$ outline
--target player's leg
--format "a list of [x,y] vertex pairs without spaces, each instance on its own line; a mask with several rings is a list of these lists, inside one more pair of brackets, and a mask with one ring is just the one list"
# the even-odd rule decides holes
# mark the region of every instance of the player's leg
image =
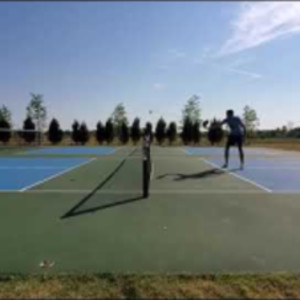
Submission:
[[244,167],[244,158],[243,143],[243,138],[242,136],[238,138],[237,143],[239,152],[240,160],[240,169],[242,170]]
[[224,159],[225,157],[225,164],[224,162],[223,168],[227,168],[228,167],[229,157],[229,153],[231,142],[231,137],[229,136],[227,141],[226,143],[224,157],[225,155]]

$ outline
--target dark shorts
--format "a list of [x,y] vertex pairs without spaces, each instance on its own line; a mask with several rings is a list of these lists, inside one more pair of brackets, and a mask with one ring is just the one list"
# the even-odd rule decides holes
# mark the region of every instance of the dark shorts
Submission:
[[241,135],[229,135],[228,138],[227,142],[227,146],[232,146],[237,145],[235,146],[241,147],[243,144],[243,136]]

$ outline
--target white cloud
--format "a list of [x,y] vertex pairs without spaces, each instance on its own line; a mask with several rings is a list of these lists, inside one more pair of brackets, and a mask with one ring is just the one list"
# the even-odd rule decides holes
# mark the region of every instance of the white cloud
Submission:
[[238,59],[238,60],[233,61],[230,63],[226,65],[214,62],[213,64],[212,62],[212,66],[216,67],[222,70],[223,71],[233,73],[247,77],[251,79],[261,79],[263,76],[260,74],[255,72],[249,71],[244,69],[244,66],[249,60]]
[[253,48],[280,37],[286,36],[291,34],[300,33],[300,3],[294,2],[257,2],[253,3],[242,3],[236,19],[232,23],[232,35],[224,44],[221,49],[219,55],[226,55],[236,53],[248,49]]
[[163,90],[165,87],[165,85],[161,83],[154,83],[153,85],[153,89],[158,90]]
[[231,72],[232,72],[242,75],[246,76],[252,79],[258,79],[262,78],[262,75],[257,73],[244,70],[241,69],[231,68],[226,69]]

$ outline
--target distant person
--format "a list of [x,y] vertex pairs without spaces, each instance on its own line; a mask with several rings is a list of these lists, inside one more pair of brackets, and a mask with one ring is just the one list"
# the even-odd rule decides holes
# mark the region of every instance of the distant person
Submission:
[[233,110],[227,110],[226,114],[226,118],[222,121],[221,125],[227,124],[230,130],[225,148],[225,162],[223,166],[223,168],[227,168],[228,167],[229,155],[229,151],[231,146],[237,145],[239,151],[240,161],[240,169],[242,170],[244,167],[244,157],[243,146],[244,138],[246,134],[246,128],[244,124],[239,117],[235,116]]

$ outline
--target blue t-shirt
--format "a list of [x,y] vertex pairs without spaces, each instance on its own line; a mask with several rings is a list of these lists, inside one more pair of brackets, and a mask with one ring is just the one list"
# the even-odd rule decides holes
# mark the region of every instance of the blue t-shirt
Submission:
[[225,123],[229,126],[230,130],[230,134],[236,136],[244,135],[243,134],[243,124],[240,118],[236,116],[231,116],[233,117],[228,117],[225,119],[224,119],[222,123],[225,124]]

